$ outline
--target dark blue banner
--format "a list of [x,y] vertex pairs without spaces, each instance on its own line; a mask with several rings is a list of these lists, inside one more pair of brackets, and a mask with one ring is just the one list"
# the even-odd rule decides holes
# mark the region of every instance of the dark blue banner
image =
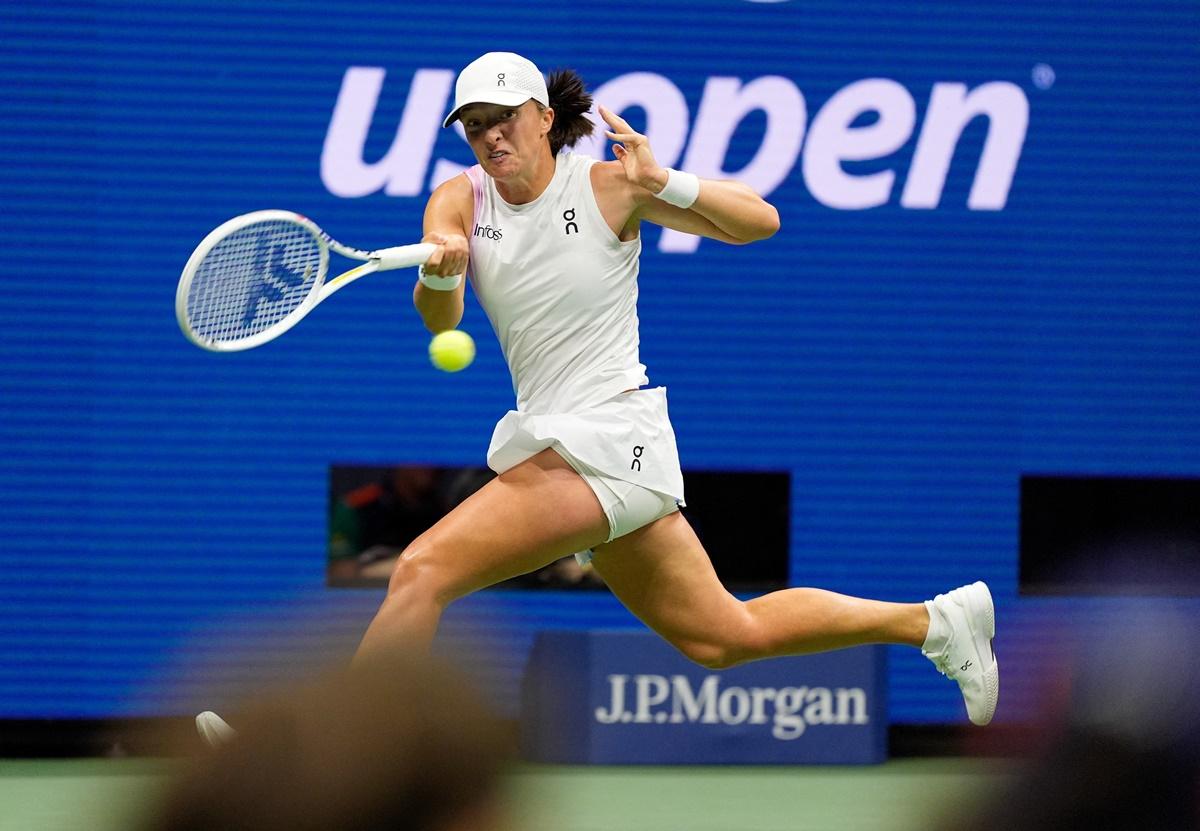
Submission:
[[535,641],[523,686],[522,751],[527,760],[580,764],[857,764],[882,762],[886,757],[887,715],[884,647],[869,647],[755,663],[715,673],[693,664],[651,632],[568,632],[543,632]]
[[[331,466],[481,465],[493,425],[512,404],[511,384],[486,318],[472,298],[462,325],[480,344],[476,364],[453,377],[431,369],[408,272],[374,275],[337,294],[278,342],[238,355],[205,354],[180,336],[171,306],[182,265],[207,231],[236,214],[269,207],[301,211],[348,245],[371,249],[416,241],[430,189],[474,160],[457,130],[440,130],[457,70],[485,50],[522,51],[543,68],[575,67],[603,102],[646,132],[661,163],[748,182],[779,208],[783,229],[770,241],[739,248],[646,227],[640,282],[641,351],[652,384],[667,386],[684,469],[790,471],[789,582],[892,600],[916,600],[982,578],[996,597],[1007,683],[998,718],[1022,718],[1039,700],[1014,680],[1030,676],[1047,632],[1030,621],[1106,612],[1102,604],[1018,596],[1019,489],[1022,475],[1200,477],[1199,177],[1200,9],[1194,2],[1005,3],[662,2],[638,9],[636,22],[607,2],[514,6],[374,2],[144,3],[101,1],[6,5],[0,10],[4,285],[0,295],[0,501],[0,717],[157,715],[210,706],[204,679],[270,680],[296,661],[289,648],[244,661],[237,640],[276,633],[267,611],[314,603],[323,611],[303,628],[328,633],[329,656],[348,654],[383,593],[325,589]],[[534,634],[545,627],[638,626],[607,594],[480,596],[451,610],[446,638],[483,642],[481,670],[510,708]],[[905,723],[961,721],[961,697],[912,649],[889,653],[891,719]],[[728,506],[752,525],[755,504]],[[609,154],[598,139],[578,151]]]

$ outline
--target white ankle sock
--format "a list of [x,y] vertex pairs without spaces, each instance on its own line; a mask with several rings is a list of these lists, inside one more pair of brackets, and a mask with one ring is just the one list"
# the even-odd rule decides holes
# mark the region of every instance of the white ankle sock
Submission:
[[951,634],[950,626],[943,615],[931,601],[925,601],[924,604],[929,615],[930,623],[927,635],[922,647],[922,652],[929,654],[940,654],[948,644]]

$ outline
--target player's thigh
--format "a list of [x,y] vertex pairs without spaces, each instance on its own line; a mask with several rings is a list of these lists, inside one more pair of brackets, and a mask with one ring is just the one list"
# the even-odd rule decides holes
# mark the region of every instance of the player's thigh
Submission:
[[539,568],[566,555],[589,548],[607,537],[607,521],[592,488],[552,449],[547,449],[488,482],[413,542],[402,557],[397,576],[409,566],[430,575],[441,598],[447,601]]
[[743,604],[725,589],[721,583],[704,548],[684,516],[676,511],[644,527],[596,548],[592,563],[611,590],[633,614],[669,641],[691,655],[697,648],[724,646],[743,638],[752,622]]

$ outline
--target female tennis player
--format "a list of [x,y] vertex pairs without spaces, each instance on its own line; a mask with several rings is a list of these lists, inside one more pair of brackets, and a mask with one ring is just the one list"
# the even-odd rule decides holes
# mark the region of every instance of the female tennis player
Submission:
[[459,121],[479,164],[435,189],[426,206],[423,240],[439,246],[420,272],[413,302],[430,332],[455,328],[464,312],[464,271],[496,332],[512,376],[517,406],[496,425],[487,461],[499,475],[416,539],[397,560],[385,600],[364,636],[356,661],[403,641],[429,644],[445,607],[457,598],[543,566],[571,553],[590,551],[595,569],[629,610],[693,661],[718,669],[757,659],[875,643],[906,644],[921,648],[941,672],[959,682],[971,721],[986,725],[994,714],[998,692],[992,599],[983,582],[963,587],[923,603],[901,604],[854,598],[812,588],[791,588],[743,602],[723,588],[700,541],[677,508],[685,503],[682,479],[664,388],[651,388],[638,352],[637,283],[643,221],[737,245],[767,239],[780,227],[777,210],[740,182],[704,179],[657,164],[647,138],[601,106],[616,160],[607,162],[559,151],[592,132],[591,99],[574,71],[555,72],[548,84],[534,63],[514,53],[487,53],[463,69],[457,79],[454,106],[443,126]]
[[557,72],[547,82],[533,62],[513,53],[487,53],[467,66],[457,78],[454,105],[443,126],[459,120],[479,164],[438,187],[427,202],[423,240],[440,246],[423,269],[414,292],[415,306],[433,333],[456,327],[464,311],[464,271],[496,332],[510,369],[518,402],[495,428],[487,461],[499,475],[413,542],[396,563],[386,598],[364,637],[359,656],[384,648],[393,640],[432,641],[443,609],[454,599],[545,565],[569,553],[591,550],[593,567],[629,610],[695,662],[716,669],[763,658],[874,643],[908,644],[919,648],[962,687],[970,720],[983,725],[993,717],[998,693],[998,668],[991,646],[995,619],[990,594],[983,582],[961,588],[924,603],[898,604],[854,598],[812,588],[791,588],[743,602],[723,588],[702,545],[678,509],[685,498],[664,388],[651,388],[638,352],[637,283],[642,221],[736,245],[767,239],[780,227],[777,210],[740,182],[708,180],[657,165],[647,138],[601,105],[616,160],[606,162],[559,151],[592,132],[591,99],[575,72]]

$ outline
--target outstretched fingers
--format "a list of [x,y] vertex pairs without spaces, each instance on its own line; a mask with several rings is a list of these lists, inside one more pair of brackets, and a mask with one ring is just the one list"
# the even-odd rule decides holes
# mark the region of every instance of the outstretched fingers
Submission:
[[605,134],[613,143],[613,152],[615,157],[622,165],[628,180],[653,192],[660,190],[666,179],[666,173],[655,160],[648,137],[636,131],[622,118],[601,105],[597,110],[610,128]]
[[598,109],[601,116],[614,132],[630,133],[634,132],[628,122],[615,113],[601,104]]
[[645,140],[645,136],[637,132],[622,118],[605,107],[600,105],[599,110],[602,117],[611,129],[605,133],[609,139],[619,142],[635,142],[639,140]]

